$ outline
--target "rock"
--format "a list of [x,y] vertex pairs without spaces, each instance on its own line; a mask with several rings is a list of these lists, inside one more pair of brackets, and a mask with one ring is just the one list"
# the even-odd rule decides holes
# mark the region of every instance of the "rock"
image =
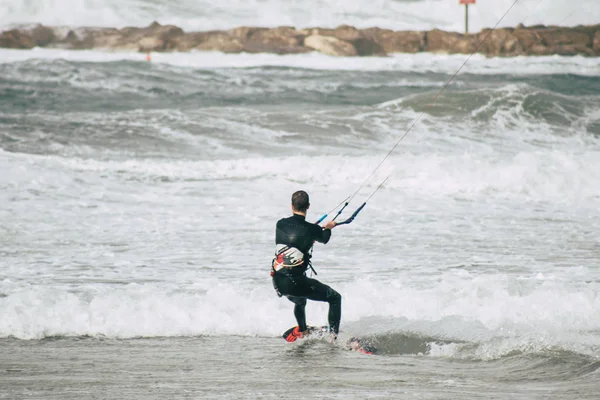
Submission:
[[551,50],[552,51],[549,47],[542,44],[535,44],[527,50],[527,54],[530,55],[542,56],[546,55],[550,55],[552,54]]
[[140,51],[148,51],[147,46],[152,47],[152,51],[171,50],[175,48],[176,39],[180,36],[184,34],[183,30],[181,28],[171,25],[163,26],[155,22],[147,28],[144,28],[132,36],[130,40],[137,43]]
[[359,56],[387,56],[387,53],[374,37],[365,37],[356,40],[352,42]]
[[540,43],[541,38],[538,33],[536,29],[522,29],[518,28],[520,29],[515,29],[512,33],[513,36],[516,37],[522,49],[523,53],[526,53],[536,45]]
[[99,48],[108,50],[115,49],[125,49],[133,51],[138,50],[139,46],[133,42],[127,46],[121,31],[117,29],[103,29],[101,30],[95,30],[83,32],[79,32],[78,36],[83,38],[83,43],[90,41],[92,42],[91,46],[94,48]]
[[174,39],[174,43],[175,47],[178,51],[186,52],[196,48],[202,42],[206,41],[206,38],[213,34],[221,33],[223,31],[210,31],[208,32],[197,32],[185,33]]
[[333,29],[316,28],[296,29],[287,25],[274,28],[250,27],[240,27],[225,31],[184,32],[181,28],[171,25],[164,25],[154,22],[146,27],[106,28],[81,27],[73,29],[38,25],[8,30],[0,33],[0,47],[29,49],[37,46],[72,49],[95,49],[141,51],[173,51],[208,50],[230,53],[248,52],[253,53],[263,52],[281,54],[302,53],[316,50],[330,55],[347,56],[376,56],[392,53],[440,52],[468,54],[476,50],[480,53],[490,56],[544,55],[550,54],[600,56],[600,24],[568,28],[564,27],[538,25],[529,27],[520,24],[515,28],[484,29],[480,33],[463,35],[459,33],[434,30],[425,32],[411,31],[395,31],[377,28],[361,29],[351,26],[343,25]]
[[361,31],[354,27],[346,25],[342,25],[334,29],[316,28],[309,29],[309,35],[314,36],[331,36],[344,41],[351,42],[360,39],[362,35]]
[[523,47],[519,39],[514,33],[513,29],[502,28],[491,31],[489,30],[481,32],[477,37],[477,43],[481,43],[478,51],[490,56],[503,56],[510,55],[514,56],[523,54]]
[[375,28],[370,30],[374,36],[376,41],[381,47],[384,52],[389,53],[417,53],[425,50],[426,45],[424,32],[406,31],[398,31],[384,30]]
[[144,37],[137,42],[137,47],[140,52],[146,52],[159,51],[165,49],[166,45],[165,40],[161,39],[157,37]]
[[56,40],[56,35],[53,29],[48,27],[43,26],[38,23],[31,31],[31,35],[36,47],[44,47],[48,45]]
[[474,51],[478,42],[478,38],[477,34],[469,35],[465,35],[457,33],[447,32],[435,29],[427,33],[426,40],[427,45],[426,50],[430,52],[455,53],[463,53],[468,54]]
[[515,29],[514,34],[522,48],[519,54],[538,55],[549,55],[553,54],[564,55],[574,55],[578,54],[591,56],[595,54],[593,47],[593,40],[592,31],[586,27],[574,28],[548,27],[543,26],[527,29]]
[[153,23],[148,27],[144,28],[128,27],[120,30],[113,28],[92,28],[84,27],[71,30],[63,37],[50,44],[50,47],[56,47],[74,49],[89,49],[94,48],[116,50],[141,51],[143,52],[154,51],[163,51],[170,50],[174,48],[175,39],[184,34],[181,28],[170,25],[163,26],[157,23]]
[[243,41],[247,41],[253,34],[259,31],[263,31],[267,29],[268,28],[252,27],[239,27],[233,29],[229,31],[230,34],[238,38]]
[[[97,48],[109,50],[123,49],[124,39],[119,30],[114,28],[88,28],[84,27],[73,30],[69,30],[61,37],[57,36],[57,40],[48,46],[53,47],[69,49],[86,49]],[[134,50],[138,47],[132,47],[128,50]]]
[[202,41],[195,46],[193,49],[211,51],[220,51],[226,53],[241,53],[244,49],[244,45],[240,39],[222,31],[214,31],[203,34]]
[[351,43],[338,39],[332,36],[312,35],[305,38],[304,42],[304,46],[329,55],[338,56],[344,56],[349,57],[358,55],[357,51]]
[[548,54],[553,54],[567,56],[583,55],[588,56],[594,56],[594,50],[590,47],[583,46],[580,44],[560,44],[562,45],[557,45],[549,47],[550,53]]
[[264,53],[287,54],[311,51],[303,46],[303,42],[306,35],[298,31],[292,27],[280,27],[271,29],[259,29],[245,35],[246,39],[244,43],[244,50],[251,53]]
[[592,39],[589,34],[576,30],[578,29],[556,28],[550,28],[552,29],[547,29],[541,32],[542,40],[546,45],[551,47],[563,45],[574,45],[582,48],[587,47],[591,47]]
[[30,49],[36,46],[33,37],[28,33],[17,29],[13,29],[8,31],[2,32],[0,35],[0,47],[16,49]]
[[378,42],[372,30],[359,30],[353,26],[343,25],[333,29],[312,28],[304,31],[307,35],[328,36],[347,42],[353,45],[358,55],[363,56],[385,56],[386,52]]

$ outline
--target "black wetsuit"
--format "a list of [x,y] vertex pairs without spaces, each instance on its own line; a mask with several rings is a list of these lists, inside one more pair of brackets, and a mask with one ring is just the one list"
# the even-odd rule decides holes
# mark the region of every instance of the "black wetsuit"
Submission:
[[274,273],[273,282],[280,294],[284,295],[295,304],[294,312],[300,331],[307,330],[305,311],[307,299],[329,303],[329,311],[328,318],[330,328],[334,333],[338,334],[341,315],[341,295],[331,288],[315,279],[307,278],[306,273],[310,256],[309,252],[315,241],[326,244],[331,236],[331,230],[323,228],[316,224],[306,222],[303,215],[295,214],[291,217],[282,219],[277,222],[276,231],[276,244],[281,244],[296,248],[304,254],[304,265],[288,269],[284,268]]

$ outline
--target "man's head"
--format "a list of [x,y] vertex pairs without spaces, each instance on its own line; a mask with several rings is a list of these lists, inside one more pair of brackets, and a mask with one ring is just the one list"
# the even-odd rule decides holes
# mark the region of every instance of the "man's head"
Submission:
[[304,191],[299,190],[295,192],[292,196],[292,211],[300,213],[306,213],[306,212],[310,205],[309,198],[308,194]]

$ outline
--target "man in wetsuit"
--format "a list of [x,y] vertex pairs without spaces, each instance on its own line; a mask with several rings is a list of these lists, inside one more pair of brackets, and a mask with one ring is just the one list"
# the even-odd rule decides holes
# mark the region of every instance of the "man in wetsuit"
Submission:
[[291,341],[307,333],[307,328],[305,310],[307,299],[329,303],[329,312],[328,316],[330,331],[335,339],[339,330],[341,315],[341,295],[330,287],[316,280],[307,277],[306,272],[309,267],[311,249],[315,241],[326,244],[331,236],[331,231],[337,224],[333,221],[327,222],[323,227],[306,221],[306,213],[310,205],[308,193],[301,191],[296,191],[292,196],[292,216],[278,220],[276,227],[276,242],[277,248],[272,270],[273,284],[279,295],[285,296],[295,304],[294,313],[298,325],[292,332],[293,337],[286,340]]

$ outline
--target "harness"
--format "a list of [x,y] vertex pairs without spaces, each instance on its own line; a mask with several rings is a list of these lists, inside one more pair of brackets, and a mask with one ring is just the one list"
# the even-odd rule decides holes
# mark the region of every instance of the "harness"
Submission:
[[[317,274],[313,267],[311,262],[312,254],[312,246],[307,254],[302,253],[299,249],[287,245],[277,244],[274,257],[272,261],[270,276],[274,277],[275,273],[282,270],[287,269],[289,270],[295,268],[301,267],[306,264],[316,276]],[[277,287],[274,278],[272,281],[274,289],[279,297],[282,297],[282,295]],[[287,275],[292,281],[295,285],[295,282],[291,276]]]
[[275,256],[272,263],[272,268],[274,271],[278,271],[282,269],[290,269],[298,267],[303,265],[305,256],[299,249],[286,245],[278,244],[276,247]]

